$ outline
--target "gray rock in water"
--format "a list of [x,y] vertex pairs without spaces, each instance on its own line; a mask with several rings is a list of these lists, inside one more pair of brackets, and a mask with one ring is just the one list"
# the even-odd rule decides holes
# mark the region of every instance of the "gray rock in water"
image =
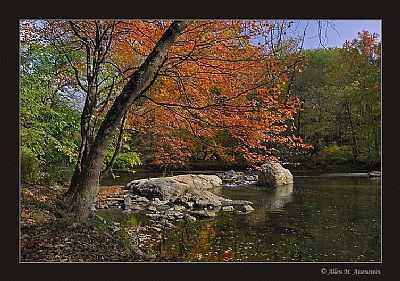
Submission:
[[193,216],[196,218],[202,219],[213,218],[217,215],[213,212],[205,210],[195,210],[197,211],[192,211],[191,214]]
[[193,208],[195,203],[196,202],[189,201],[187,203],[186,201],[184,205],[189,208]]
[[123,203],[124,207],[125,208],[129,208],[132,202],[131,198],[128,196],[127,195],[124,199]]
[[156,178],[137,180],[130,182],[126,187],[130,189],[129,193],[132,198],[136,198],[131,202],[130,208],[134,209],[138,206],[156,214],[147,214],[151,219],[160,220],[161,218],[170,220],[183,219],[187,215],[196,219],[207,218],[214,218],[216,214],[223,206],[246,205],[252,204],[252,202],[241,200],[231,200],[217,195],[218,190],[214,188],[222,186],[222,181],[217,175],[182,175],[178,176],[161,178]]
[[222,204],[223,208],[225,206],[232,206],[247,205],[254,204],[250,201],[244,200],[228,200],[228,199],[222,202]]
[[254,208],[249,205],[243,205],[240,207],[240,211],[241,211],[245,214],[249,213],[255,210],[254,209]]
[[244,173],[242,172],[236,172],[232,170],[228,171],[222,173],[219,173],[217,174],[221,179],[229,181],[233,181],[239,179],[237,178],[242,178],[244,177]]
[[257,185],[264,186],[269,186],[284,185],[293,183],[293,176],[288,169],[283,168],[279,163],[275,162],[272,162],[264,164],[261,167],[262,170],[260,171],[258,176]]
[[235,210],[233,206],[223,206],[222,209],[222,211],[228,212],[229,211],[234,211]]
[[175,211],[178,212],[185,211],[186,208],[183,206],[180,205],[176,205],[171,208],[174,212]]
[[381,177],[381,171],[372,171],[370,172],[369,173],[369,177]]
[[255,181],[257,181],[258,177],[258,175],[250,174],[251,175],[246,175],[244,176],[246,181],[250,182]]
[[157,211],[157,210],[156,206],[152,205],[151,204],[148,208],[148,210],[153,211]]
[[167,202],[186,206],[190,208],[194,207],[212,209],[222,206],[226,202],[230,202],[233,200],[226,199],[215,194],[211,191],[213,187],[217,187],[221,185],[222,181],[218,176],[212,175],[181,175],[177,176],[164,178],[157,178],[138,180],[133,181],[128,184],[133,194],[144,196],[151,199],[155,199],[151,202],[159,202],[164,204]]
[[160,205],[156,207],[158,211],[163,212],[161,211],[165,211],[171,208],[171,206],[167,205]]
[[165,221],[163,222],[165,226],[165,227],[171,229],[176,228],[176,226],[170,222],[169,221]]
[[147,197],[148,199],[158,198],[162,200],[166,200],[173,201],[188,191],[194,189],[198,190],[200,189],[204,190],[209,189],[220,186],[222,184],[222,180],[218,176],[214,175],[182,175],[170,177],[135,180],[131,182],[127,185],[127,188],[130,188],[133,193],[134,194]]
[[134,201],[137,202],[149,202],[150,200],[145,197],[136,195],[134,195],[132,196]]
[[187,214],[183,217],[188,221],[196,221],[196,218],[195,217],[188,214]]
[[257,181],[257,175],[253,174],[246,174],[242,172],[236,172],[232,170],[221,173],[217,173],[218,176],[223,180],[228,182],[232,184],[238,185],[243,184],[249,184],[255,181]]
[[138,211],[139,211],[143,210],[147,207],[141,204],[131,204],[129,208],[130,209]]
[[169,201],[166,200],[162,201],[158,198],[154,198],[151,203],[154,205],[158,206],[167,204]]

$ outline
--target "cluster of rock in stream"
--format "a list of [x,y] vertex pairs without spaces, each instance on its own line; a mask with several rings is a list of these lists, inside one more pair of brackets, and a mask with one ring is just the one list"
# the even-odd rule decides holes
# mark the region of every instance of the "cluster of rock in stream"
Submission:
[[167,177],[143,179],[135,180],[127,184],[124,188],[124,193],[118,195],[108,199],[98,201],[96,205],[98,209],[114,206],[124,209],[124,212],[141,212],[146,214],[150,220],[163,227],[173,227],[171,222],[176,221],[193,221],[199,219],[213,219],[219,211],[234,212],[238,214],[247,214],[253,211],[252,202],[243,200],[233,200],[217,195],[218,191],[222,186],[223,180],[229,185],[257,184],[263,186],[288,184],[293,183],[293,178],[289,170],[285,169],[278,163],[267,163],[262,166],[258,174],[245,174],[241,172],[229,171],[215,175],[191,174]]
[[[144,212],[153,221],[160,222],[164,226],[173,227],[171,221],[188,220],[193,221],[199,219],[213,219],[218,211],[232,211],[241,214],[246,214],[253,211],[252,202],[243,200],[233,200],[222,197],[216,194],[218,190],[222,185],[222,179],[215,175],[198,175],[188,174],[169,177],[134,180],[123,188],[127,191],[114,199],[112,204],[124,209],[124,212]],[[110,204],[105,205],[98,204],[97,208],[107,208]]]
[[239,172],[231,170],[230,171],[226,171],[221,173],[217,173],[218,177],[220,177],[223,181],[227,182],[226,186],[235,185],[235,186],[242,185],[254,184],[258,181],[258,176],[257,172],[249,173]]

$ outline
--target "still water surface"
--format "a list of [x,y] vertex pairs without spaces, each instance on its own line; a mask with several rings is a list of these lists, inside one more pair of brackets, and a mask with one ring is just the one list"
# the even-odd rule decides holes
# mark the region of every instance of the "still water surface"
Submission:
[[[187,223],[176,223],[177,229],[165,232],[162,244],[152,245],[153,253],[162,252],[165,257],[173,260],[221,262],[223,261],[242,262],[381,262],[381,179],[343,177],[295,176],[293,185],[274,188],[261,188],[254,185],[240,186],[225,186],[218,191],[220,195],[232,199],[240,199],[252,201],[255,210],[250,214],[240,215],[229,212],[219,212],[215,220],[206,220]],[[123,214],[119,210],[102,211],[101,215],[111,214],[113,219],[125,222],[146,223],[145,217],[133,214]],[[126,174],[119,178],[119,184],[126,183]],[[135,178],[140,177],[136,173]]]

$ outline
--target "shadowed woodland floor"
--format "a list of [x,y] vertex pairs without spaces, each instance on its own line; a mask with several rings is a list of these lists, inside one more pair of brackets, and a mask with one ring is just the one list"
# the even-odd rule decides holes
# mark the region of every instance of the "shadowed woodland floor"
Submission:
[[67,213],[57,206],[57,202],[62,195],[67,189],[63,187],[47,187],[22,184],[20,191],[21,196],[20,209],[20,262],[110,262],[117,261],[121,262],[134,261],[146,261],[145,257],[138,254],[124,242],[124,237],[116,235],[111,235],[107,230],[107,226],[101,225],[101,222],[94,218],[86,225],[79,225],[70,221]]

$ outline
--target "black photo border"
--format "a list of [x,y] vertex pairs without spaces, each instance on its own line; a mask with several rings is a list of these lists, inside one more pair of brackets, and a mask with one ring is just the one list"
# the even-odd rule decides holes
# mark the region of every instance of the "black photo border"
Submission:
[[[394,84],[399,80],[399,67],[396,62],[398,57],[395,52],[400,46],[396,28],[399,24],[395,14],[395,1],[380,2],[352,1],[254,1],[190,0],[168,1],[76,1],[36,1],[18,1],[2,3],[1,31],[2,39],[0,57],[1,55],[2,107],[2,148],[7,157],[1,161],[3,179],[0,208],[3,217],[1,231],[1,280],[75,280],[114,280],[118,279],[135,280],[232,280],[317,280],[340,279],[344,276],[328,276],[321,274],[321,268],[380,269],[381,275],[346,276],[346,280],[350,279],[367,280],[396,280],[396,244],[395,240],[398,208],[399,203],[395,202],[400,185],[395,178],[396,161],[395,157],[397,150],[395,144],[399,143],[400,129],[400,118],[397,113],[399,94]],[[349,19],[382,19],[383,70],[382,113],[382,234],[382,263],[277,263],[119,263],[19,263],[19,256],[19,75],[19,19],[67,19],[69,18],[91,19],[96,18],[181,19],[185,18],[198,19]]]

